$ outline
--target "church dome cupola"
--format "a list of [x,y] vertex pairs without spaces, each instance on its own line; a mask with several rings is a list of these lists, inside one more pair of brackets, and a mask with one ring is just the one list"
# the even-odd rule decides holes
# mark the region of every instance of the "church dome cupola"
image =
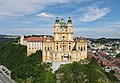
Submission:
[[66,26],[66,22],[65,24],[63,17],[60,22],[61,28],[65,28]]
[[71,17],[68,18],[68,23],[72,23]]
[[59,19],[60,18],[56,17],[55,23],[59,23]]

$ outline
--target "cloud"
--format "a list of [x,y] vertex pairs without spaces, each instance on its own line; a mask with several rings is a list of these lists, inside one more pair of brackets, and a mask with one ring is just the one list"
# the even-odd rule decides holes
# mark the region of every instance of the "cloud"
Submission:
[[0,0],[0,19],[2,19],[15,16],[23,16],[28,14],[32,14],[38,12],[39,10],[39,12],[45,8],[49,5],[56,3],[65,3],[74,2],[71,0],[58,0],[60,1],[56,0],[23,0],[25,1],[17,0]]
[[48,14],[43,12],[39,14],[37,14],[35,15],[41,17],[46,18],[51,18],[55,16],[51,14]]
[[81,22],[89,22],[97,20],[108,14],[111,10],[108,8],[100,8],[93,6],[95,7],[89,6],[91,7],[81,9],[80,11],[84,12],[83,13],[83,15],[80,19]]

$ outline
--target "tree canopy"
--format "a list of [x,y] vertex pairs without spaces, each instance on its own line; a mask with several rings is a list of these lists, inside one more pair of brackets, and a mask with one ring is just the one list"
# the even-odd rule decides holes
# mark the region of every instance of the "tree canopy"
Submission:
[[93,83],[113,83],[117,80],[113,75],[112,73],[105,73],[98,64],[95,59],[90,59],[88,64],[82,64],[79,62],[74,62],[70,64],[61,65],[59,69],[53,73],[52,72],[51,65],[53,64],[49,63],[43,63],[42,60],[42,51],[40,50],[28,57],[27,58],[26,51],[26,46],[18,45],[19,44],[7,43],[0,43],[0,63],[5,66],[9,69],[11,70],[12,74],[12,79],[13,79],[18,83],[57,83]]

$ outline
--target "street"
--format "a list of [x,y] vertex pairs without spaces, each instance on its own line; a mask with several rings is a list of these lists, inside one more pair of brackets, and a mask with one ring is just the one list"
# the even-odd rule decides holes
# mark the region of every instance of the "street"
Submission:
[[0,83],[13,83],[11,80],[2,73],[0,71]]

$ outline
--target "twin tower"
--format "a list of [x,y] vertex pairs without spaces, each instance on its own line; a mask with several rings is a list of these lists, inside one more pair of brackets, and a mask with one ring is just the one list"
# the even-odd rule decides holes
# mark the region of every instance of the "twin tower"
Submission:
[[74,32],[71,18],[70,16],[67,23],[65,23],[63,17],[60,21],[57,16],[55,22],[54,27],[54,44],[55,48],[54,46],[56,52],[57,51],[71,51],[72,50],[74,45],[74,41],[73,36],[74,38]]
[[49,61],[64,62],[64,61],[67,62],[80,61],[78,60],[87,58],[87,42],[81,37],[74,37],[74,33],[72,21],[70,17],[69,18],[66,24],[63,18],[59,20],[59,18],[57,17],[54,24],[54,37],[50,36],[31,37],[26,37],[28,38],[21,37],[21,39],[20,44],[28,46],[27,47],[27,54],[28,56],[32,54],[33,53],[34,53],[38,50],[42,50],[42,58],[43,62]]

